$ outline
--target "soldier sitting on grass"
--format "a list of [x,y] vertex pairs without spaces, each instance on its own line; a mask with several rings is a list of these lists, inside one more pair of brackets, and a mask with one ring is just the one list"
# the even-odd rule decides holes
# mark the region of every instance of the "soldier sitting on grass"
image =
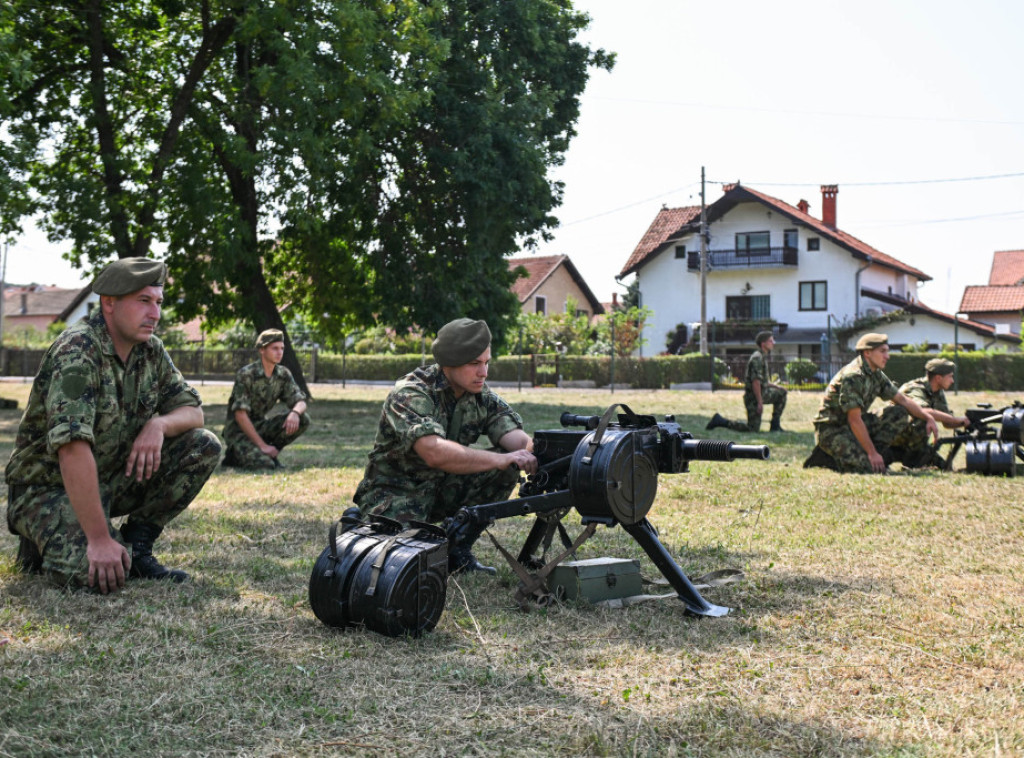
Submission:
[[[310,422],[306,409],[306,397],[287,368],[280,365],[284,351],[284,333],[277,329],[267,329],[258,336],[255,343],[261,359],[238,370],[228,405],[226,422],[222,432],[226,445],[224,465],[247,469],[271,469],[281,467],[279,456],[282,449],[296,440],[308,429]],[[268,415],[278,402],[283,402],[288,410]]]

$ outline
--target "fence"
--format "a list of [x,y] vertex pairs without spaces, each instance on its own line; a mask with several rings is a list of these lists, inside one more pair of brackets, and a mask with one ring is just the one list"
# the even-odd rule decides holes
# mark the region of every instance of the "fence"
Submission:
[[[742,387],[748,357],[712,358],[697,354],[655,356],[651,357],[573,356],[557,354],[505,355],[491,361],[489,380],[528,386],[564,386],[568,383],[586,384],[598,387],[626,387],[644,389],[669,388],[677,384],[710,383],[713,389]],[[344,355],[311,349],[296,351],[306,382],[391,381],[432,360],[429,354],[381,355]],[[956,357],[958,390],[1016,391],[1024,389],[1024,353],[961,353]],[[257,358],[253,349],[168,349],[171,358],[182,373],[192,381],[232,379],[239,368]],[[3,348],[0,352],[0,375],[34,377],[46,351],[41,349]],[[787,385],[819,390],[853,355],[815,361],[819,371],[807,382],[796,386],[786,374],[786,361],[768,358],[769,373]],[[894,353],[884,371],[897,385],[924,374],[924,363],[933,355]]]

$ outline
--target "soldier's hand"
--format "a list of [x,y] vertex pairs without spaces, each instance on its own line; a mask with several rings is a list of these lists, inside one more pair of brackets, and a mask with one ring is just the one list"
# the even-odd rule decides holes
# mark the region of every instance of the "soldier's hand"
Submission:
[[505,466],[514,465],[520,470],[529,475],[536,473],[538,466],[537,458],[530,452],[526,450],[516,450],[506,454],[506,461]]
[[265,444],[260,447],[261,452],[269,457],[276,459],[278,456],[280,451],[277,447],[265,443]]
[[930,416],[926,422],[926,431],[932,438],[933,444],[938,442],[939,436],[939,430],[935,421]]
[[300,425],[300,416],[297,412],[291,411],[285,416],[284,429],[285,433],[290,436],[295,434]]
[[127,463],[125,476],[130,478],[134,475],[136,481],[148,480],[154,475],[161,465],[161,452],[164,436],[162,429],[158,424],[147,422],[133,444]]
[[127,573],[131,565],[131,558],[125,547],[109,536],[104,540],[91,540],[87,546],[88,572],[88,585],[96,588],[103,594],[123,588]]
[[869,461],[872,467],[872,470],[876,473],[883,473],[886,469],[886,465],[883,457],[877,452],[877,451],[868,454]]

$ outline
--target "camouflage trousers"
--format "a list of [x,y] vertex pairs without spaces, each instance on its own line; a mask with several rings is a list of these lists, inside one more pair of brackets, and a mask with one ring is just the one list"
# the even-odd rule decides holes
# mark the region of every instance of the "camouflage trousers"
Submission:
[[[866,452],[857,440],[848,424],[841,425],[820,425],[815,428],[816,443],[820,448],[834,459],[839,471],[846,473],[872,473],[872,468]],[[892,451],[892,442],[906,425],[906,417],[880,415],[870,412],[863,412],[862,417],[869,436],[874,444],[877,452],[884,458],[887,465],[897,460]]]
[[[179,436],[165,440],[161,453],[161,467],[150,480],[141,482],[118,475],[114,481],[100,482],[101,501],[111,536],[123,544],[119,530],[113,526],[110,519],[127,516],[127,522],[151,524],[161,529],[189,506],[219,463],[221,444],[216,435],[205,429],[193,429]],[[44,573],[58,585],[71,588],[86,586],[88,578],[87,540],[64,489],[38,485],[10,485],[7,517],[10,531],[33,541],[42,555]]]
[[519,479],[519,471],[512,469],[463,475],[445,474],[433,497],[419,497],[406,491],[390,492],[381,490],[369,492],[360,506],[363,515],[381,515],[401,521],[415,520],[437,523],[454,514],[462,507],[508,500]]
[[883,424],[895,426],[896,430],[890,445],[894,458],[906,467],[917,468],[932,466],[944,467],[945,462],[932,447],[924,422],[918,419],[912,418],[907,410],[901,406],[893,404],[885,408],[882,414]]
[[[246,469],[272,469],[277,467],[274,459],[264,454],[239,430],[237,434],[226,441],[225,465]],[[311,421],[308,413],[300,414],[299,427],[293,435],[289,435],[285,432],[284,425],[289,410],[266,417],[253,423],[257,432],[266,443],[275,447],[280,451],[300,437],[309,428]]]
[[[762,413],[758,411],[757,400],[752,392],[744,392],[744,401],[747,417],[747,422],[729,420],[727,426],[731,430],[739,432],[752,432],[756,433],[760,431],[762,420]],[[762,406],[772,405],[771,426],[778,426],[787,400],[787,390],[778,387],[769,386],[762,388]]]

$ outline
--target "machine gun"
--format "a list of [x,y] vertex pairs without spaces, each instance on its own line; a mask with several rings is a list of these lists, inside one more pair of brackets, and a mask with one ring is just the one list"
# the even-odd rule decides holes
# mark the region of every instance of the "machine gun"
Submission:
[[977,407],[964,411],[971,424],[951,436],[940,438],[932,448],[937,452],[945,445],[951,445],[951,450],[945,458],[944,470],[951,471],[953,459],[961,447],[965,448],[966,472],[990,475],[1017,476],[1017,461],[1024,461],[1024,406],[1017,400],[1011,405],[995,411],[990,403],[979,403]]
[[[646,518],[656,495],[658,474],[686,473],[690,460],[729,461],[741,458],[767,460],[770,453],[767,445],[743,445],[721,440],[698,440],[682,430],[671,415],[659,423],[654,416],[634,414],[626,405],[612,405],[603,416],[561,415],[562,430],[537,431],[532,440],[540,469],[520,485],[519,497],[505,501],[463,507],[440,530],[437,526],[374,517],[368,523],[347,515],[332,527],[327,546],[314,566],[309,588],[312,610],[321,621],[334,627],[361,624],[387,635],[418,635],[435,627],[445,603],[448,550],[499,519],[533,514],[536,518],[520,554],[519,563],[537,567],[533,554],[547,534],[560,526],[560,519],[574,508],[587,528],[574,547],[600,526],[621,525],[640,545],[675,591],[689,613],[713,617],[725,615],[730,609],[706,602],[659,540],[656,529]],[[624,410],[612,421],[615,408]]]

